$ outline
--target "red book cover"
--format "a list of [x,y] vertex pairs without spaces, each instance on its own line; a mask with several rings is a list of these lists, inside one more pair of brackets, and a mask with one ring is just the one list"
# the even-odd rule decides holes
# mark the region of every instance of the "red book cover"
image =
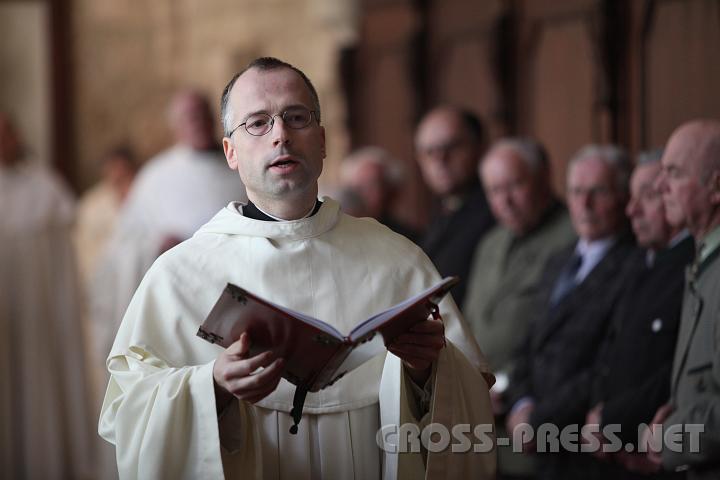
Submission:
[[250,355],[255,355],[271,349],[276,356],[285,358],[285,370],[282,376],[292,383],[309,391],[317,391],[331,384],[347,372],[356,368],[385,350],[387,344],[415,324],[428,318],[435,311],[440,300],[458,281],[458,277],[448,277],[426,290],[359,323],[352,331],[345,335],[327,323],[268,301],[236,285],[227,284],[208,316],[199,328],[197,335],[212,343],[216,343],[226,348],[240,337],[243,332],[248,332],[251,345]]

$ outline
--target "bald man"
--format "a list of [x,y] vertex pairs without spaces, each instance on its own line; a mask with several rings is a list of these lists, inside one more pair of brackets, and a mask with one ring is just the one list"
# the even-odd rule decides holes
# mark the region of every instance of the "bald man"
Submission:
[[98,354],[94,361],[103,364],[123,315],[146,270],[162,252],[190,237],[220,209],[231,201],[246,198],[243,184],[227,175],[223,152],[215,135],[212,112],[206,96],[192,90],[184,90],[176,94],[169,105],[168,122],[176,143],[147,162],[137,176],[128,194],[113,234],[99,261],[90,293],[90,313],[94,330],[93,336]]
[[482,236],[495,224],[476,171],[485,146],[485,132],[479,119],[470,111],[448,106],[441,106],[432,110],[425,115],[418,126],[415,137],[416,157],[425,182],[438,200],[431,224],[420,244],[443,276],[456,275],[462,280],[452,289],[452,295],[459,306],[463,304],[474,249]]
[[[669,433],[668,429],[683,429],[682,441],[668,442],[675,437],[663,433],[665,441],[660,455],[651,451],[648,455],[650,460],[668,470],[687,469],[689,480],[720,478],[720,263],[718,259],[720,252],[720,122],[713,120],[696,120],[680,126],[671,136],[662,160],[663,171],[657,183],[662,192],[668,220],[672,225],[685,221],[698,246],[695,260],[687,278],[679,336],[673,364],[671,398],[669,403],[659,409],[652,423],[662,423],[663,431]],[[649,441],[658,441],[661,436],[660,429],[654,429]]]

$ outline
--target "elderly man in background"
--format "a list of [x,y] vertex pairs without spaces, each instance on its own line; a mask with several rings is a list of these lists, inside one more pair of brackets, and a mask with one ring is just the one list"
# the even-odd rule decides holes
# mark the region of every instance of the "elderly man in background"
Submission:
[[134,292],[148,268],[163,251],[190,237],[220,209],[231,201],[246,198],[242,184],[227,174],[224,158],[214,132],[214,121],[209,103],[203,95],[194,91],[182,91],[173,98],[169,110],[169,123],[177,143],[149,160],[139,173],[129,193],[114,233],[99,263],[89,296],[91,317],[94,329],[93,339],[96,343],[97,357],[94,361],[104,363],[118,326]]
[[416,156],[425,182],[439,201],[430,226],[420,244],[443,276],[456,275],[462,279],[451,292],[459,306],[463,303],[473,252],[482,235],[495,224],[477,175],[477,167],[485,146],[485,133],[480,121],[472,112],[443,105],[432,110],[424,116],[417,128],[415,138]]
[[[697,120],[686,123],[674,131],[669,140],[662,161],[663,171],[657,183],[662,192],[668,220],[673,226],[685,222],[697,245],[696,257],[687,275],[679,335],[673,363],[670,402],[658,409],[652,424],[662,423],[662,429],[652,428],[646,441],[653,446],[662,445],[661,454],[649,449],[648,460],[657,467],[661,466],[667,470],[686,469],[688,480],[720,478],[720,334],[720,226],[720,122],[716,120]],[[679,429],[681,441],[671,445],[666,442],[668,429]]]
[[[588,408],[586,391],[587,383],[600,343],[606,334],[609,318],[620,292],[618,279],[623,273],[625,263],[635,248],[628,230],[624,210],[627,203],[630,165],[626,154],[615,146],[591,146],[581,149],[569,163],[567,178],[567,200],[574,229],[579,239],[576,245],[552,257],[543,271],[543,308],[532,318],[521,352],[517,357],[505,398],[511,407],[507,422],[507,430],[512,434],[518,425],[528,422],[537,433],[540,425],[549,423],[560,429],[568,425],[583,425]],[[538,479],[558,480],[577,478],[577,456],[564,450],[564,444],[558,452],[538,455]],[[540,440],[539,451],[552,451],[557,445]],[[525,446],[529,452],[534,447],[529,440]]]
[[92,478],[93,443],[84,347],[75,259],[71,238],[71,229],[74,218],[74,202],[66,186],[46,167],[24,157],[19,138],[8,117],[0,112],[0,290],[0,479]]
[[[542,305],[538,293],[542,270],[551,256],[574,242],[575,236],[570,219],[565,208],[553,195],[550,182],[550,168],[545,149],[535,140],[524,138],[507,138],[496,142],[485,156],[480,166],[479,173],[493,213],[498,223],[478,244],[474,258],[463,310],[476,338],[496,374],[498,381],[491,391],[496,415],[500,423],[504,420],[505,409],[501,401],[502,389],[507,386],[508,379],[518,347],[524,339],[530,318]],[[508,457],[510,450],[499,447],[499,474],[518,476],[533,471],[528,461],[515,455]]]
[[366,146],[351,153],[342,163],[340,174],[340,185],[341,205],[346,212],[354,216],[374,218],[394,231],[416,242],[419,234],[393,216],[390,210],[395,197],[404,182],[404,170],[399,161],[383,148],[375,146]]
[[[589,378],[587,391],[593,408],[588,412],[586,424],[599,431],[610,426],[624,446],[630,444],[637,450],[639,425],[651,422],[655,412],[669,397],[671,371],[680,318],[684,283],[684,270],[692,260],[694,249],[693,241],[682,222],[671,224],[667,221],[661,193],[654,185],[661,172],[661,150],[641,154],[631,178],[631,198],[626,210],[639,246],[643,248],[631,260],[633,269],[623,278],[617,280],[623,282],[622,293],[610,322],[609,331],[595,365],[593,375]],[[607,455],[586,456],[586,470],[588,478],[639,480],[647,476],[629,471],[641,463],[643,454],[629,453],[624,450]],[[603,435],[597,437],[607,444]],[[661,478],[678,478],[672,475]],[[594,457],[606,460],[601,462]]]

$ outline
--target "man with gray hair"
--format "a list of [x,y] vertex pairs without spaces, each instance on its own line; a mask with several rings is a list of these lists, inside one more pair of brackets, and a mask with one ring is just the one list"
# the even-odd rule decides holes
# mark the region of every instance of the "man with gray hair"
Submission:
[[357,217],[367,217],[374,218],[394,231],[408,238],[413,241],[417,241],[418,233],[393,216],[391,209],[392,204],[404,180],[404,170],[400,162],[385,149],[375,146],[367,146],[356,150],[346,157],[341,165],[340,176],[340,199],[341,205],[346,212]]
[[479,167],[479,174],[492,211],[499,224],[483,237],[476,248],[463,311],[496,374],[508,374],[512,365],[512,357],[526,330],[528,317],[536,308],[536,285],[545,263],[552,254],[569,245],[576,237],[565,209],[552,193],[548,160],[544,148],[536,141],[526,138],[508,138],[497,141],[485,156]]
[[[529,317],[541,307],[538,296],[539,283],[544,265],[551,256],[574,241],[575,235],[566,209],[553,194],[550,182],[550,167],[545,150],[541,144],[530,138],[506,138],[496,142],[485,156],[479,167],[479,172],[492,212],[499,223],[483,237],[476,248],[463,309],[465,315],[498,380],[491,393],[498,425],[503,424],[506,409],[502,402],[502,394],[513,365],[514,358],[527,330]],[[533,472],[528,461],[500,447],[498,468],[500,475],[518,475]]]
[[[661,193],[655,184],[660,174],[662,150],[640,153],[631,178],[631,198],[626,210],[638,243],[642,250],[627,261],[633,269],[619,281],[623,282],[622,292],[610,322],[609,330],[601,348],[586,390],[590,397],[591,408],[585,422],[598,432],[597,437],[603,444],[608,440],[599,432],[611,426],[623,445],[631,445],[637,450],[639,426],[650,422],[658,408],[667,401],[670,391],[670,380],[673,354],[677,338],[683,292],[685,267],[691,262],[694,250],[693,241],[683,223],[671,224],[667,221]],[[599,479],[614,478],[629,480],[647,478],[643,474],[629,471],[640,467],[644,454],[628,453],[624,450],[616,453],[587,456],[585,471],[591,474],[587,477]]]
[[[561,430],[568,425],[583,425],[587,411],[586,380],[591,371],[598,347],[606,332],[609,316],[615,305],[619,292],[618,277],[622,275],[626,260],[634,249],[624,213],[628,198],[628,182],[630,167],[627,155],[620,148],[609,145],[591,145],[580,150],[570,162],[567,175],[567,200],[574,229],[579,238],[576,244],[552,257],[543,271],[541,296],[543,307],[531,319],[521,352],[516,360],[506,398],[511,407],[506,427],[511,435],[521,423],[529,423],[537,433],[540,425],[550,423]],[[578,458],[565,450],[538,456],[538,478],[556,480],[577,478],[574,467]],[[552,444],[540,444],[537,451],[546,452],[554,450]],[[535,445],[529,442],[523,447],[531,452]]]

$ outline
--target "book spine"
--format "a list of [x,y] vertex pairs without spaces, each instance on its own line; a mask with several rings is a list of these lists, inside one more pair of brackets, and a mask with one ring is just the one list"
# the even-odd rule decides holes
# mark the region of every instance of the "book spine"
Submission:
[[211,332],[206,331],[202,326],[200,326],[196,335],[201,338],[209,342],[214,344],[219,343],[223,341],[223,337],[220,336]]
[[317,391],[330,386],[342,377],[347,372],[337,372],[337,369],[341,366],[352,350],[353,345],[348,342],[340,343],[338,350],[335,353],[313,380],[312,385],[312,391]]

